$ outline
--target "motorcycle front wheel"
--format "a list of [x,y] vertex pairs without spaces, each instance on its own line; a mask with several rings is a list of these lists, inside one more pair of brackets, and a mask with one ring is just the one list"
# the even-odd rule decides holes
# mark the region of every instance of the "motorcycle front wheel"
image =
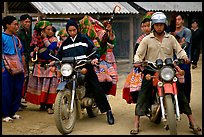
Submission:
[[176,121],[174,107],[172,99],[172,95],[165,95],[165,101],[167,116],[167,123],[170,131],[170,135],[177,135],[177,130]]
[[55,100],[54,109],[54,116],[56,125],[59,132],[64,135],[67,134],[71,133],[73,129],[76,122],[76,102],[74,101],[73,107],[73,111],[70,110],[71,102],[71,90],[70,92],[67,88],[66,90],[60,91],[58,93]]

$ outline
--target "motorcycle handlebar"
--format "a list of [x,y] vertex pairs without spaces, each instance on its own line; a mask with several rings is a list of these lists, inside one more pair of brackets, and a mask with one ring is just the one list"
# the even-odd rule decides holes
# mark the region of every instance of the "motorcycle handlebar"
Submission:
[[[154,66],[155,67],[157,67],[156,62],[151,62],[153,61],[144,60],[146,61],[139,62],[135,62],[132,64],[136,67],[139,66],[137,67],[141,66],[144,67],[149,65],[150,64]],[[173,59],[173,64],[178,64],[176,65],[181,64],[187,64],[192,62],[189,62],[185,63],[187,62],[183,59],[175,59],[174,61]],[[163,65],[165,65],[165,63],[163,60]]]

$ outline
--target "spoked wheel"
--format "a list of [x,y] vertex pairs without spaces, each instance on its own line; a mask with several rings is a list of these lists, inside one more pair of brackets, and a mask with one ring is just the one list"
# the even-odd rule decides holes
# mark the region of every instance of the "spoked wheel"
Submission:
[[172,100],[172,96],[170,95],[165,95],[165,101],[167,116],[167,120],[168,128],[170,131],[170,135],[177,135],[177,130],[176,121],[174,107]]
[[59,91],[58,93],[55,100],[54,109],[54,115],[55,121],[57,128],[62,135],[71,133],[74,127],[76,120],[76,103],[74,100],[73,108],[72,112],[70,109],[71,103],[71,91],[67,90]]

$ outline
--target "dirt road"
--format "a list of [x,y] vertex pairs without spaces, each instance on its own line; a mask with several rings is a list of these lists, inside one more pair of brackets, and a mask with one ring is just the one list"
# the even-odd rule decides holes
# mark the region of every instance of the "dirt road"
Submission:
[[[135,104],[127,104],[122,98],[122,90],[127,74],[130,71],[132,64],[125,62],[118,63],[119,80],[117,90],[117,95],[108,97],[110,104],[111,104],[115,119],[115,125],[108,125],[106,121],[106,114],[100,114],[94,118],[90,118],[85,114],[83,119],[77,120],[75,127],[71,135],[129,135],[130,130],[132,129],[133,125],[134,112]],[[61,135],[56,128],[54,119],[54,115],[50,115],[45,112],[39,111],[39,106],[33,105],[28,103],[28,107],[23,110],[18,112],[24,119],[18,120],[14,120],[14,123],[6,123],[2,122],[2,134],[5,135]],[[198,64],[198,68],[192,70],[192,96],[191,105],[193,113],[198,125],[202,128],[202,62],[201,57]],[[142,117],[140,127],[141,130],[140,135],[167,135],[170,133],[164,129],[162,124],[157,124],[151,123],[147,117]],[[183,113],[181,116],[181,121],[177,122],[178,132],[179,135],[193,135],[192,131],[188,127],[188,119]]]

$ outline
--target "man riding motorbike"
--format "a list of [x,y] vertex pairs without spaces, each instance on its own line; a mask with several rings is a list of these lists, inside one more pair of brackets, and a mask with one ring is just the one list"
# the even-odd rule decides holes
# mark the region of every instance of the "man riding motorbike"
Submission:
[[[92,41],[87,36],[82,34],[78,32],[78,26],[75,20],[71,19],[69,19],[66,25],[66,30],[69,35],[67,39],[64,41],[59,49],[57,56],[61,61],[62,57],[74,57],[81,58],[85,57],[89,55],[93,52],[93,48],[95,47]],[[107,121],[110,125],[114,124],[114,118],[111,109],[110,105],[103,90],[100,86],[97,76],[93,68],[93,65],[97,65],[98,61],[97,55],[94,55],[90,57],[92,59],[91,64],[86,64],[86,69],[88,70],[86,74],[86,78],[85,78],[89,88],[88,92],[92,92],[97,105],[101,113],[102,113],[106,112],[107,116]],[[53,64],[53,63],[54,62],[50,63]]]
[[[166,17],[164,13],[160,12],[157,12],[153,14],[151,18],[152,22],[151,26],[152,32],[142,40],[134,56],[134,66],[136,67],[140,66],[136,62],[141,62],[145,60],[152,61],[150,62],[155,62],[157,58],[164,60],[167,58],[172,58],[173,60],[173,52],[175,51],[177,58],[183,58],[187,64],[189,61],[185,52],[180,46],[176,39],[175,40],[174,36],[165,32],[166,24]],[[139,122],[140,116],[142,116],[148,114],[148,108],[150,107],[151,103],[151,92],[153,88],[152,81],[153,80],[147,80],[144,76],[142,82],[141,90],[138,94],[137,104],[136,105],[135,114],[134,129],[130,131],[130,134],[138,134],[139,132]],[[180,111],[186,114],[189,120],[190,128],[196,133],[201,130],[196,124],[192,115],[192,112],[189,104],[184,94],[184,91],[180,90],[178,91],[179,105]],[[153,75],[152,72],[144,71],[143,72],[144,75],[149,74]]]

